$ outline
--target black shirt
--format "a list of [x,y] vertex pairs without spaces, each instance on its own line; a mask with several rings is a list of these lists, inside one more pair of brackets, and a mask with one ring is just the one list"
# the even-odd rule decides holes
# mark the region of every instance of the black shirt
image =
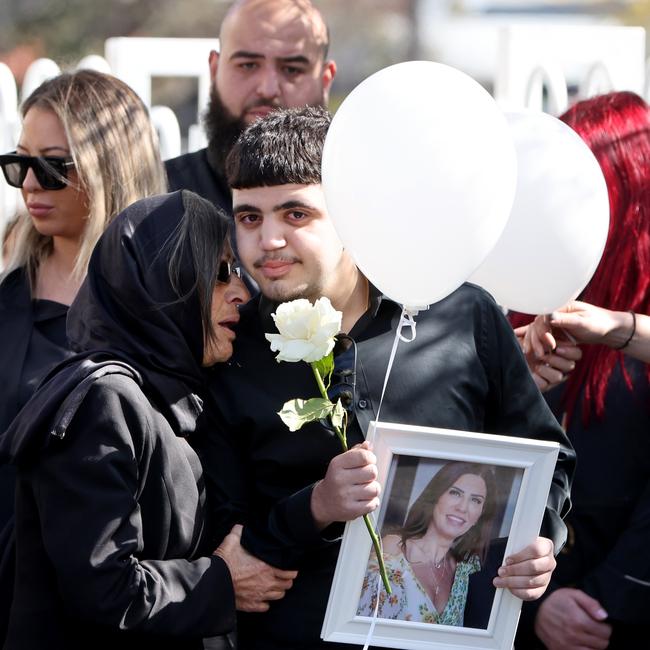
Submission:
[[209,200],[217,207],[222,209],[228,214],[232,214],[232,202],[230,190],[225,179],[210,165],[206,148],[193,152],[165,161],[169,191],[188,189]]
[[[305,363],[277,363],[263,333],[276,331],[269,313],[276,307],[257,297],[242,309],[235,354],[228,365],[215,369],[211,386],[218,405],[219,428],[205,444],[203,460],[215,512],[222,521],[243,521],[242,544],[255,555],[276,566],[299,570],[293,588],[265,614],[241,615],[239,623],[240,649],[333,648],[345,646],[320,641],[320,633],[340,544],[326,541],[314,524],[309,506],[313,484],[324,477],[329,461],[341,451],[340,442],[319,423],[310,423],[297,432],[290,432],[276,414],[286,400],[318,396],[310,367]],[[567,509],[574,454],[564,434],[534,384],[511,329],[494,301],[480,288],[466,284],[450,296],[417,315],[417,339],[398,348],[381,411],[382,421],[511,435],[558,441],[561,447],[542,533],[555,541],[557,549],[563,544],[565,529],[560,517]],[[391,301],[375,294],[371,308],[350,331],[356,355],[353,377],[347,376],[346,387],[352,394],[348,439],[350,446],[362,441],[370,421],[375,418],[401,308]],[[235,450],[239,460],[227,460],[223,449],[228,442]],[[342,357],[349,357],[350,352],[334,357],[340,375]]]
[[[28,277],[25,269],[21,267],[10,273],[0,285],[0,361],[0,432],[4,431],[35,391],[41,380],[51,368],[71,354],[65,329],[68,306],[48,300],[32,299]],[[14,466],[0,462],[0,646],[4,638],[13,590],[14,562],[14,536],[13,523],[16,474]]]

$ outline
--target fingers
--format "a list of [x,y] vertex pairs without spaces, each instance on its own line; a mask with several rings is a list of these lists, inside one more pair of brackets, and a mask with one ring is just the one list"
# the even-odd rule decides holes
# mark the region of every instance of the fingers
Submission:
[[571,588],[559,588],[551,593],[541,604],[536,615],[534,624],[535,632],[549,650],[577,650],[584,648],[591,650],[603,650],[608,647],[612,630],[611,625],[594,619],[587,611],[583,605],[591,607],[596,603],[600,607],[599,603],[580,590]]
[[552,541],[547,538],[538,536],[533,542],[520,551],[507,556],[505,564],[509,566],[524,562],[528,560],[537,559],[544,557],[552,557],[554,562],[553,554],[554,546]]
[[272,567],[274,572],[274,576],[277,580],[286,581],[290,581],[294,580],[297,576],[299,572],[295,571],[283,570]]
[[528,325],[524,325],[518,327],[514,329],[514,332],[518,339],[519,338],[523,338],[525,335],[527,331],[529,326]]
[[582,358],[583,354],[581,349],[578,345],[568,344],[560,342],[554,352],[555,355],[574,362],[578,361]]
[[233,535],[237,537],[237,539],[241,539],[243,527],[241,524],[235,524],[232,528],[229,534]]
[[567,376],[562,370],[556,369],[547,363],[537,364],[534,372],[546,383],[544,387],[545,389],[558,384],[565,380]]
[[534,321],[529,325],[524,338],[523,350],[526,355],[533,354],[535,358],[541,358],[556,347],[556,342],[551,332],[551,328],[548,320],[548,316],[544,315],[536,317]]
[[379,496],[382,488],[377,480],[378,472],[376,465],[376,458],[367,441],[331,459],[324,479],[316,484],[312,491],[311,508],[316,525],[321,529],[335,521],[349,521],[373,511],[379,506]]
[[255,573],[245,581],[241,581],[235,585],[236,607],[239,611],[256,612],[263,612],[268,611],[270,602],[279,600],[283,598],[287,590],[293,586],[293,580],[297,575],[297,571],[282,570],[271,566],[256,558],[257,564]]
[[236,609],[239,611],[253,613],[262,613],[266,612],[270,609],[270,605],[265,601],[241,601],[238,599],[236,599]]
[[[367,447],[361,445],[357,445],[346,452],[335,457],[332,462],[337,466],[343,469],[353,469],[363,467],[370,465],[375,465],[377,461],[375,454]],[[364,441],[363,445],[369,444]]]
[[546,356],[545,361],[548,366],[566,375],[575,369],[575,361],[560,354],[555,353]]
[[545,379],[538,375],[537,371],[532,371],[532,377],[536,385],[541,392],[543,392],[548,389],[550,385]]
[[535,542],[518,553],[513,554],[506,559],[505,563],[498,571],[498,577],[493,580],[493,584],[499,588],[507,588],[516,596],[524,600],[533,600],[540,597],[544,592],[549,584],[552,573],[556,566],[556,562],[553,553],[553,543],[549,539],[538,537]]
[[608,618],[608,614],[598,600],[579,590],[576,590],[574,597],[577,604],[592,618],[597,621],[602,621]]
[[267,592],[264,598],[268,601],[274,601],[279,600],[283,598],[286,590],[281,589],[273,591],[273,590]]

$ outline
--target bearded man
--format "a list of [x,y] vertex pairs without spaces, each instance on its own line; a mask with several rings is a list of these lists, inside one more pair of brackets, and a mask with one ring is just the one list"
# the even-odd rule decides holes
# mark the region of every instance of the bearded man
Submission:
[[209,58],[211,81],[211,98],[204,120],[208,141],[207,148],[166,161],[169,190],[189,189],[208,199],[228,213],[232,211],[231,195],[225,176],[225,159],[239,135],[250,123],[278,108],[327,105],[331,84],[336,72],[335,62],[327,59],[329,42],[328,29],[320,13],[309,0],[238,0],[229,9],[222,23],[219,36],[220,52],[211,51]]

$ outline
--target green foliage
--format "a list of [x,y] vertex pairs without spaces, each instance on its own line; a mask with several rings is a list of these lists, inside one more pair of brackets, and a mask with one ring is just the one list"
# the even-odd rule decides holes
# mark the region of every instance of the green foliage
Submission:
[[290,431],[297,431],[306,423],[323,419],[329,416],[332,411],[334,406],[330,400],[322,398],[312,398],[307,400],[299,399],[290,400],[284,404],[282,410],[277,413]]
[[311,362],[312,367],[316,369],[320,376],[326,388],[329,388],[331,377],[334,367],[334,359],[333,352],[330,352],[327,356],[316,362]]

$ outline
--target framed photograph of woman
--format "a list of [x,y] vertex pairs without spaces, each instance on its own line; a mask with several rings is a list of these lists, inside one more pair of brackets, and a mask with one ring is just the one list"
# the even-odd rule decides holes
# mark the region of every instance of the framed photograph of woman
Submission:
[[520,550],[538,536],[558,450],[558,444],[520,438],[371,422],[369,435],[378,459],[379,479],[383,486],[382,504],[375,519],[391,591],[387,592],[382,583],[377,558],[362,519],[351,522],[346,526],[322,631],[323,640],[405,649],[446,649],[488,648],[511,650],[522,602],[506,590],[496,589],[491,583],[506,554]]

